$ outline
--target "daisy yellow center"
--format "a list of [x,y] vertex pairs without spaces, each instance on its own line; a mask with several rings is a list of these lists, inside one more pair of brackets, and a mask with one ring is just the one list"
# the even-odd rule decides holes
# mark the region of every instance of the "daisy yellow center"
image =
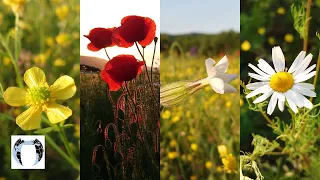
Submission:
[[43,105],[49,101],[50,99],[50,92],[48,88],[46,87],[36,87],[34,88],[28,89],[28,93],[27,100],[29,105]]
[[286,72],[278,72],[271,76],[270,83],[270,87],[274,90],[278,92],[285,92],[290,89],[291,89],[294,83],[294,79],[292,75],[290,73]]

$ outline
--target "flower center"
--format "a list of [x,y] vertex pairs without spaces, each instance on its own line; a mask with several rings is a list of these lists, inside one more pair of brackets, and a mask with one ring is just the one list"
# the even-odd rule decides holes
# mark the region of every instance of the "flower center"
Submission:
[[46,87],[37,87],[29,89],[28,90],[27,101],[29,105],[42,105],[49,101],[50,99],[50,92],[48,88]]
[[290,89],[291,89],[294,83],[294,79],[292,75],[290,73],[286,72],[279,72],[271,76],[270,83],[270,87],[274,90],[278,92],[285,92]]

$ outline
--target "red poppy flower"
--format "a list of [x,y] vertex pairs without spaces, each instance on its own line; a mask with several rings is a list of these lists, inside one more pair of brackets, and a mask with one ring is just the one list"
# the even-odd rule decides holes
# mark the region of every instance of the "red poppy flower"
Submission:
[[138,61],[134,56],[130,55],[119,55],[115,57],[114,57],[109,61],[106,64],[100,75],[103,80],[108,84],[110,92],[111,91],[116,91],[120,89],[124,81],[129,81],[133,79],[139,74],[142,72],[142,67],[145,63],[142,61]]
[[107,28],[109,29],[103,28],[93,28],[89,33],[89,35],[83,35],[91,41],[87,46],[87,48],[92,51],[98,51],[103,48],[110,47],[114,46],[116,44],[112,41],[111,37],[113,32],[116,28]]
[[121,21],[121,26],[117,28],[116,28],[112,36],[113,40],[116,44],[117,46],[122,47],[130,47],[135,43],[133,42],[137,42],[142,46],[146,46],[150,44],[151,44],[155,37],[156,31],[156,25],[154,21],[151,18],[138,16],[125,16]]

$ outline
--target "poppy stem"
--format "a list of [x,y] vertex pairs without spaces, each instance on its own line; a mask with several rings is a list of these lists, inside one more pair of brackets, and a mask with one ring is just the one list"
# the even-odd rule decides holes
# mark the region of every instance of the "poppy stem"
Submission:
[[110,58],[106,50],[106,48],[104,48],[106,54],[109,60],[110,60]]
[[155,53],[156,49],[157,41],[154,41],[154,48],[152,60],[151,69],[151,81],[152,83],[153,69],[154,61]]
[[145,67],[148,80],[150,88],[151,88],[151,93],[152,91],[153,96],[152,96],[156,104],[157,104],[158,101],[155,99],[155,96],[151,82],[148,72],[148,71],[145,59],[138,46],[137,42],[135,42],[135,44],[138,50],[140,55],[141,55],[142,58],[145,63],[144,65]]

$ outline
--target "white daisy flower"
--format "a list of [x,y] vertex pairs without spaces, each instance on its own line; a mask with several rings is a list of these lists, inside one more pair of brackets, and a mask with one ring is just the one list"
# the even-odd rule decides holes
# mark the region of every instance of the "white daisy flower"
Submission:
[[262,81],[260,82],[251,83],[246,86],[247,89],[254,90],[245,97],[250,98],[262,93],[262,95],[255,99],[253,103],[259,103],[264,101],[271,96],[270,102],[269,102],[267,110],[267,114],[271,115],[273,112],[277,103],[280,111],[284,110],[285,101],[287,101],[290,108],[296,113],[298,112],[297,108],[307,107],[305,108],[311,109],[313,105],[305,96],[316,97],[316,93],[311,90],[314,90],[314,85],[309,83],[302,83],[316,75],[316,71],[311,71],[317,66],[314,64],[308,68],[309,65],[312,59],[312,53],[306,56],[306,52],[302,51],[298,55],[291,66],[288,71],[285,68],[285,61],[284,54],[279,46],[272,48],[272,58],[275,70],[263,59],[258,59],[258,68],[253,65],[249,63],[249,67],[253,69],[257,73],[249,73],[249,76],[257,80]]
[[206,69],[207,71],[208,77],[195,81],[184,81],[176,82],[160,87],[160,104],[164,106],[174,106],[180,104],[194,93],[199,90],[206,86],[210,85],[214,91],[221,94],[237,92],[236,88],[227,83],[237,78],[237,74],[226,74],[228,67],[228,59],[225,55],[214,67],[215,62],[213,59],[209,58],[205,60]]

